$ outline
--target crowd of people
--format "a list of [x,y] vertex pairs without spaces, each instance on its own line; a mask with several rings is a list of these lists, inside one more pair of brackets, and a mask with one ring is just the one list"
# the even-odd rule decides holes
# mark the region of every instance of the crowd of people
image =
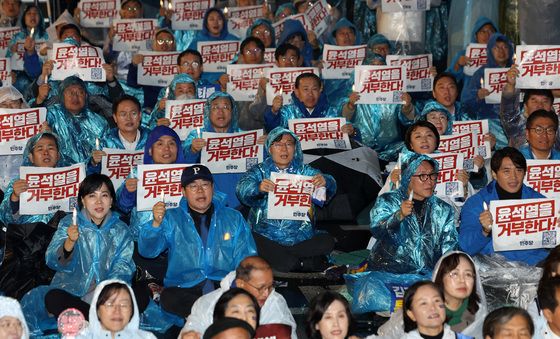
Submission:
[[[69,325],[83,318],[83,325],[70,334],[78,338],[153,338],[171,328],[182,338],[298,338],[297,325],[284,297],[276,290],[276,272],[317,272],[338,281],[349,267],[334,264],[332,255],[338,241],[337,235],[318,228],[317,215],[341,190],[337,175],[310,165],[297,134],[290,128],[289,119],[345,117],[340,132],[349,136],[354,149],[362,147],[373,154],[382,178],[379,195],[368,206],[372,245],[360,269],[397,275],[414,274],[419,278],[405,290],[401,306],[370,338],[560,338],[560,248],[539,248],[496,251],[493,240],[495,218],[487,206],[496,201],[544,198],[543,194],[524,184],[528,160],[560,160],[559,116],[553,111],[554,89],[518,89],[519,65],[515,64],[513,43],[490,18],[480,17],[472,26],[472,43],[487,44],[487,63],[471,75],[464,73],[469,60],[464,50],[454,56],[446,69],[437,48],[426,45],[424,52],[434,55],[431,92],[403,93],[400,104],[361,104],[352,73],[349,79],[325,79],[314,73],[303,73],[296,78],[290,104],[279,94],[267,105],[267,78],[262,76],[254,101],[236,101],[228,90],[228,74],[207,71],[197,42],[241,40],[234,64],[265,65],[265,49],[274,48],[274,67],[323,67],[322,46],[368,46],[363,65],[387,65],[387,56],[402,52],[393,40],[353,23],[382,13],[374,1],[355,3],[354,22],[343,16],[340,6],[329,5],[328,29],[320,36],[292,17],[314,7],[314,1],[273,2],[250,0],[235,0],[234,7],[260,6],[263,16],[252,20],[245,37],[229,33],[226,3],[205,10],[202,30],[172,30],[173,9],[162,1],[157,18],[158,27],[149,46],[137,52],[113,50],[114,29],[85,28],[80,25],[80,11],[64,13],[47,28],[40,6],[13,0],[0,0],[0,25],[21,28],[8,45],[7,58],[18,52],[17,45],[23,43],[23,70],[11,71],[11,82],[0,88],[0,109],[46,108],[47,115],[38,133],[29,139],[22,155],[3,155],[0,171],[2,195],[0,219],[5,247],[0,252],[0,314],[0,338],[26,338],[50,333],[66,319]],[[106,148],[143,152],[144,165],[187,164],[180,177],[181,199],[176,209],[159,200],[148,212],[138,208],[139,176],[135,166],[119,188],[101,170]],[[87,174],[77,191],[75,215],[59,211],[32,215],[19,213],[30,183],[20,177],[20,167],[58,168],[84,163]],[[439,165],[430,155],[438,153],[441,137],[451,135],[454,121],[488,120],[489,132],[481,136],[492,151],[485,157],[477,154],[472,160],[474,169],[459,169],[456,175],[462,194],[449,196],[436,195]],[[535,297],[528,310],[508,305],[494,309],[487,301],[477,256],[499,257],[516,265],[544,268]],[[244,173],[214,173],[200,160],[208,144],[202,133],[233,133],[254,130],[264,130],[257,142],[264,150],[263,160]],[[362,300],[328,290],[310,300],[304,327],[309,338],[357,338],[353,310]],[[49,52],[53,42],[103,47],[106,82],[83,81],[78,75],[52,81],[56,68]],[[276,173],[309,176],[313,187],[307,221],[270,218],[268,201],[276,186],[271,176]],[[203,125],[182,140],[164,112],[168,100],[205,99]],[[138,70],[148,52],[178,52],[177,73],[168,86],[139,85]],[[490,93],[483,85],[484,70],[504,67],[507,71],[500,105],[485,103]],[[119,18],[127,19],[145,18],[142,0],[121,0]],[[447,32],[426,28],[426,41],[447,41]],[[37,255],[31,259],[18,257],[20,240]],[[47,277],[26,282],[33,269],[40,270]],[[275,35],[275,23],[283,20],[282,33]],[[439,16],[447,11],[434,7]]]

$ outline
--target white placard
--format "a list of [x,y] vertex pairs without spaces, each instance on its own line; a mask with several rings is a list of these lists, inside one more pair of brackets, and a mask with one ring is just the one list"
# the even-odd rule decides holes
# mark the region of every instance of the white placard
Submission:
[[238,37],[242,40],[246,37],[247,30],[253,24],[256,19],[263,17],[263,5],[254,5],[256,6],[234,7],[227,7],[228,27],[228,31],[232,34]]
[[330,6],[326,0],[321,0],[313,3],[309,6],[305,13],[306,18],[307,22],[311,29],[319,37],[326,31],[328,27],[328,20],[330,16]]
[[354,79],[355,87],[352,91],[359,92],[360,98],[356,104],[402,104],[402,95],[406,87],[406,71],[404,66],[356,66]]
[[552,106],[552,110],[558,115],[560,115],[560,98],[556,98],[555,96],[554,101]]
[[309,176],[290,174],[284,174],[272,172],[269,179],[275,184],[274,192],[268,192],[267,215],[267,219],[278,219],[291,220],[310,221],[308,213],[311,207],[312,201],[312,195],[314,191],[313,178]]
[[23,154],[27,141],[32,137],[39,133],[42,124],[46,119],[47,108],[42,107],[40,108],[8,109],[0,109],[0,155],[14,155]]
[[386,59],[387,61],[387,65],[394,66],[404,66],[406,70],[406,83],[405,92],[419,92],[430,91],[432,90],[433,78],[430,73],[430,69],[432,66],[432,54],[424,54],[422,55],[403,56],[397,55],[388,55]]
[[37,215],[54,213],[59,210],[70,212],[77,204],[77,198],[80,184],[86,176],[85,165],[82,163],[67,167],[50,168],[42,167],[30,167],[24,166],[20,167],[20,178],[27,181],[28,187],[27,191],[20,194],[19,207],[19,213],[22,215]]
[[289,16],[281,20],[274,23],[273,22],[273,26],[275,33],[275,38],[278,43],[278,41],[283,31],[285,22],[288,20],[295,20],[300,21],[306,30],[312,30],[312,27],[309,25],[307,17],[306,17],[305,13],[300,13],[298,14]]
[[181,140],[185,140],[193,129],[204,127],[204,105],[207,100],[201,99],[190,99],[188,100],[167,100],[165,107],[165,117],[171,121],[170,127],[177,133]]
[[522,89],[527,89],[531,88],[540,89],[555,89],[560,88],[560,45],[522,45],[516,47],[516,56],[519,67],[519,76],[516,82],[516,87]]
[[481,67],[487,63],[487,44],[482,44],[472,43],[467,46],[465,56],[470,59],[468,63],[464,66],[463,71],[465,75],[471,76]]
[[325,44],[323,48],[323,54],[322,59],[324,63],[321,71],[323,79],[349,79],[355,67],[361,65],[366,55],[367,45],[351,46],[343,46],[345,47]]
[[297,135],[301,144],[302,150],[321,148],[342,149],[351,149],[351,146],[348,134],[341,132],[341,128],[346,124],[346,118],[305,118],[303,119],[292,119],[288,120],[289,129]]
[[105,62],[101,48],[96,47],[89,45],[83,45],[79,47],[66,43],[53,43],[53,50],[54,67],[51,75],[51,79],[61,81],[70,76],[77,76],[84,81],[106,82],[106,73],[102,66]]
[[11,69],[11,60],[7,58],[0,58],[0,81],[2,82],[3,86],[11,85],[12,84]]
[[484,68],[484,79],[483,84],[485,89],[487,89],[490,93],[485,99],[485,104],[500,104],[503,90],[504,87],[507,83],[507,73],[509,69],[505,68]]
[[144,152],[143,150],[131,151],[120,149],[104,148],[103,150],[107,155],[102,157],[101,166],[101,174],[107,175],[111,180],[115,188],[119,188],[131,172],[132,168],[143,163]]
[[464,190],[463,183],[457,179],[459,171],[463,170],[463,154],[459,153],[435,153],[433,154],[428,154],[428,156],[437,161],[439,165],[437,184],[435,190],[435,194],[439,196],[447,196],[453,198],[459,198],[464,197]]
[[20,27],[0,27],[0,56],[4,57],[5,55],[6,57],[6,53],[8,50],[8,46],[13,36],[19,32],[21,31]]
[[276,48],[266,48],[264,54],[264,62],[267,63],[273,64],[276,62],[275,55]]
[[426,11],[430,9],[430,0],[381,0],[381,8],[382,12],[396,12],[417,11]]
[[560,198],[560,160],[543,160],[527,159],[527,169],[524,181],[525,184],[530,187],[549,198]]
[[87,28],[91,27],[106,28],[111,27],[112,20],[117,17],[117,14],[121,6],[121,0],[80,0],[78,7],[80,10],[80,25]]
[[240,45],[240,41],[206,41],[197,43],[197,49],[201,54],[203,59],[204,71],[207,72],[226,72],[226,66],[232,62],[236,54],[238,53]]
[[148,44],[154,37],[157,24],[157,20],[153,19],[121,19],[115,21],[113,24],[115,35],[113,38],[113,50],[118,51],[132,51],[136,52],[142,49],[148,48]]
[[167,86],[171,83],[174,77],[178,72],[177,58],[180,53],[178,52],[163,52],[142,51],[138,52],[144,56],[142,63],[138,65],[138,84],[143,85],[158,86],[162,87]]
[[451,152],[464,154],[464,169],[471,172],[477,172],[478,168],[474,163],[475,156],[479,155],[485,159],[489,159],[491,156],[491,152],[490,141],[483,141],[483,136],[474,132],[468,132],[464,133],[460,133],[451,135],[442,135],[440,138],[440,142],[438,150],[441,152]]
[[162,191],[166,208],[177,208],[182,197],[181,178],[183,171],[188,165],[184,164],[154,164],[150,165],[138,165],[137,207],[137,211],[151,211],[154,205],[162,199]]
[[[15,47],[15,52],[13,52],[10,58],[11,62],[11,70],[24,71],[24,62],[23,58],[25,53],[24,42],[23,40],[17,40],[14,45]],[[42,39],[35,39],[35,44],[36,42],[35,48],[38,54],[39,54],[40,49],[44,46],[46,41]],[[39,55],[40,59],[42,57]]]
[[263,130],[253,130],[253,131],[233,133],[219,133],[203,132],[202,136],[206,141],[206,145],[201,152],[201,163],[207,166],[212,173],[244,173],[252,167],[263,161],[263,145],[257,144],[257,139],[263,135]]
[[268,80],[266,87],[266,93],[267,105],[271,105],[275,96],[282,95],[284,105],[290,104],[292,101],[291,95],[295,87],[295,80],[300,74],[307,73],[314,73],[319,76],[319,69],[314,67],[287,67],[285,68],[274,68],[266,69],[265,74]]
[[260,79],[264,76],[266,69],[270,69],[274,66],[271,64],[232,64],[227,66],[227,73],[229,76],[229,80],[227,84],[227,93],[231,95],[236,101],[254,101],[258,91]]
[[208,8],[212,8],[215,4],[215,0],[172,0],[172,8],[174,12],[171,23],[173,30],[202,30],[203,26],[203,20],[204,14]]

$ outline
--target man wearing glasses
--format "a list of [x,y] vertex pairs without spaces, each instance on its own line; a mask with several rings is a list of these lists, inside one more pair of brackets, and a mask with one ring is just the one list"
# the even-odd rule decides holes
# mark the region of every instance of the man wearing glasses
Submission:
[[[495,253],[492,240],[492,229],[493,217],[487,207],[492,200],[529,199],[544,198],[544,196],[522,183],[527,170],[527,165],[522,153],[511,147],[506,147],[495,152],[491,160],[491,166],[493,181],[480,191],[468,199],[463,206],[460,219],[459,242],[461,249],[472,256],[479,254],[488,255]],[[530,265],[536,265],[548,255],[548,249],[529,249],[527,250],[499,251],[499,254],[503,255],[507,260],[516,261],[522,261]]]
[[146,258],[154,258],[168,250],[168,266],[164,281],[164,287],[160,297],[160,304],[165,311],[184,317],[190,314],[192,305],[201,296],[214,290],[214,285],[237,266],[245,257],[256,254],[256,247],[249,227],[239,212],[224,206],[220,198],[214,195],[214,184],[213,177],[209,169],[202,165],[194,165],[184,169],[181,178],[181,186],[183,195],[178,208],[167,210],[164,202],[157,202],[152,209],[153,218],[141,226],[139,234],[138,245],[139,253]]
[[528,159],[560,160],[560,152],[554,146],[559,123],[557,115],[554,112],[540,109],[534,112],[528,117],[527,121],[525,134],[528,144],[521,147],[520,148],[521,153]]
[[291,327],[292,338],[297,338],[296,331],[296,323],[291,313],[283,296],[274,290],[273,272],[269,264],[263,258],[256,256],[251,256],[244,259],[235,270],[229,273],[220,283],[220,288],[198,299],[193,306],[191,314],[188,317],[181,333],[181,338],[189,338],[189,335],[198,333],[200,336],[213,321],[213,314],[215,305],[221,295],[232,287],[237,287],[242,288],[254,296],[261,307],[259,325],[276,324],[283,324]]

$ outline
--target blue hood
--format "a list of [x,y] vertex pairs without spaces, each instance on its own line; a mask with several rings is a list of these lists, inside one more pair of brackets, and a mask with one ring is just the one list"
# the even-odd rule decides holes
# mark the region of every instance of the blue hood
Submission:
[[181,142],[179,137],[175,131],[170,128],[166,126],[161,125],[154,128],[148,137],[144,150],[144,164],[154,164],[153,158],[149,153],[150,149],[155,142],[157,142],[160,137],[165,136],[170,136],[174,138],[177,146],[177,158],[175,163],[186,163],[184,155],[181,148]]
[[429,100],[425,105],[421,113],[417,116],[415,120],[427,121],[427,114],[434,111],[443,112],[447,116],[448,122],[447,128],[445,134],[446,135],[451,135],[452,133],[453,117],[449,111],[440,103],[434,100]]
[[471,42],[473,43],[477,43],[476,37],[476,33],[484,26],[488,24],[489,24],[493,26],[496,33],[499,33],[498,27],[488,18],[483,16],[478,18],[473,27],[471,34]]
[[277,9],[275,13],[275,19],[278,20],[279,20],[278,16],[287,8],[289,8],[291,12],[291,16],[292,15],[296,14],[296,9],[292,3],[287,3],[280,5]]
[[434,166],[434,170],[436,173],[439,169],[438,162],[426,155],[422,155],[417,153],[411,152],[407,152],[406,155],[401,158],[401,185],[397,191],[404,197],[408,197],[408,190],[412,175],[414,175],[420,165],[424,161],[428,161]]
[[[34,166],[29,159],[29,155],[32,151],[38,141],[44,136],[48,135],[54,137],[56,141],[57,148],[60,150],[60,146],[59,139],[57,135],[51,132],[40,132],[28,140],[24,150],[23,157],[22,166]],[[66,165],[71,163],[71,162],[63,160],[64,156],[58,150],[59,159],[55,166],[56,167],[66,166]]]
[[270,148],[274,140],[280,136],[286,134],[288,134],[294,138],[295,144],[294,158],[292,160],[290,164],[289,169],[300,169],[303,165],[303,154],[300,142],[298,137],[291,130],[280,127],[276,127],[269,133],[267,138],[265,142],[265,148],[271,160],[270,152]]
[[226,98],[230,101],[232,109],[232,118],[228,132],[231,133],[238,131],[238,122],[239,114],[236,102],[235,101],[232,96],[225,92],[218,91],[213,93],[207,100],[204,106],[204,127],[205,131],[213,132],[214,130],[212,126],[210,121],[210,117],[211,105],[214,100],[218,98]]
[[497,41],[502,41],[506,43],[509,47],[509,51],[508,60],[506,64],[506,67],[510,68],[513,63],[514,46],[510,39],[506,36],[500,33],[494,33],[490,38],[487,45],[487,62],[486,67],[491,68],[499,67],[496,62],[493,56],[492,52],[492,48],[496,45]]
[[278,41],[278,46],[286,42],[291,38],[294,34],[299,33],[302,35],[306,45],[309,44],[308,40],[307,33],[302,23],[297,20],[289,19],[284,22],[284,27]]
[[272,44],[269,48],[276,47],[275,30],[272,24],[269,20],[260,18],[255,20],[253,24],[248,29],[246,34],[246,38],[251,37],[252,35],[253,30],[257,27],[261,25],[265,25],[271,33],[272,40]]
[[191,76],[185,73],[180,73],[175,75],[170,85],[169,86],[170,90],[169,92],[168,99],[173,100],[175,99],[175,91],[177,84],[190,83],[194,85],[195,89],[195,98],[197,93],[196,87],[196,83],[192,78]]
[[[222,10],[215,7],[212,7],[207,10],[204,15],[203,20],[203,27],[202,32],[205,36],[210,37],[214,40],[225,40],[225,39],[228,35],[229,34],[227,26],[227,19],[223,13]],[[207,22],[209,14],[214,11],[218,13],[221,17],[223,21],[223,27],[221,33],[220,31],[220,36],[216,37],[213,37],[209,32],[207,26]]]
[[86,110],[88,106],[89,96],[87,88],[85,82],[78,77],[76,76],[70,76],[66,78],[61,82],[60,81],[58,92],[58,98],[59,102],[64,109],[66,109],[65,105],[64,104],[64,90],[70,86],[73,85],[78,85],[83,88],[86,94],[85,100],[85,104],[82,110],[82,111]]
[[355,25],[350,22],[349,20],[344,17],[343,16],[336,24],[329,37],[329,43],[335,45],[336,45],[335,36],[337,30],[342,28],[347,27],[351,28],[353,30],[356,37],[355,44],[353,45],[360,45],[362,42],[362,37],[360,32],[356,29]]
[[367,45],[368,50],[372,50],[372,49],[374,45],[383,44],[387,44],[389,47],[389,54],[393,54],[394,50],[394,47],[390,41],[382,34],[378,34],[380,33],[374,35],[368,40]]

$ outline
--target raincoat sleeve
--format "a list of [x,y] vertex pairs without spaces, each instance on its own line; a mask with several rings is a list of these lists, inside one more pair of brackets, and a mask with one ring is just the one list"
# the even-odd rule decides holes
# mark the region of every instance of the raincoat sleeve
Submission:
[[131,236],[127,231],[125,225],[117,235],[120,241],[116,241],[117,245],[115,249],[114,256],[110,265],[107,278],[112,279],[117,279],[129,282],[131,281],[132,275],[136,268],[135,264],[132,259],[134,248],[134,243]]
[[[125,185],[126,184],[126,180],[124,181],[116,192],[117,200],[117,206],[122,212],[126,213],[130,213],[132,209],[136,206],[136,191],[132,192],[129,192]],[[135,177],[129,174],[129,176],[127,179]]]
[[515,89],[514,93],[509,93],[503,92],[501,98],[500,111],[499,113],[501,122],[506,135],[511,146],[518,148],[524,143],[525,137],[524,133],[525,129],[526,120],[520,110],[519,102],[520,96],[520,90]]
[[69,257],[65,259],[63,257],[63,246],[65,241],[68,236],[67,231],[71,221],[70,217],[65,217],[60,223],[58,228],[50,242],[45,255],[47,265],[52,269],[58,272],[63,272],[70,273],[74,271],[79,254],[75,253],[78,248],[78,242],[86,240],[78,238]]
[[259,190],[259,184],[263,181],[264,177],[264,173],[262,172],[261,165],[258,165],[251,168],[239,181],[237,185],[236,192],[239,200],[245,205],[252,207],[259,207],[263,199],[265,199],[268,193],[264,193]]
[[[478,98],[478,91],[480,88],[480,81],[484,74],[484,66],[475,72],[468,82],[464,84],[464,88],[461,99],[461,103],[463,104],[465,109],[469,114],[469,116],[474,118],[478,116],[479,108],[486,103],[485,101]],[[487,113],[490,114],[490,112]]]
[[399,218],[400,205],[396,198],[399,196],[395,194],[395,197],[384,194],[378,197],[376,203],[370,212],[370,231],[377,240],[385,237],[389,237],[396,241],[399,233],[399,229],[402,221]]
[[11,195],[13,192],[13,184],[15,180],[12,180],[4,192],[4,198],[0,206],[0,220],[6,225],[10,223],[14,223],[18,214],[14,215],[12,208]]
[[166,215],[163,220],[159,227],[152,226],[152,220],[148,221],[142,225],[139,232],[138,245],[138,249],[140,254],[145,257],[150,258],[155,258],[166,249],[168,248],[168,246],[164,228],[169,227],[168,215]]
[[265,128],[267,132],[269,132],[282,124],[282,115],[283,107],[275,114],[271,111],[271,106],[267,106],[265,112],[264,111]]
[[[480,224],[479,217],[483,210],[482,204],[483,200],[480,194],[478,194],[468,198],[463,207],[461,213],[459,233],[459,244],[461,249],[470,255],[473,256],[481,252],[493,239],[489,236],[487,237],[482,234],[482,225]],[[489,204],[489,201],[485,203]]]
[[467,50],[463,50],[456,53],[446,71],[454,76],[458,83],[462,82],[464,77],[464,73],[463,72],[464,66],[459,66],[457,70],[455,70],[455,66],[460,58],[460,57],[465,55],[466,51]]
[[197,299],[193,305],[190,313],[187,318],[184,326],[181,331],[181,335],[190,331],[194,331],[202,335],[207,328],[213,323],[213,312],[216,303],[223,291],[220,289],[204,295]]
[[194,164],[195,163],[199,163],[200,161],[201,156],[201,152],[192,152],[191,147],[193,141],[197,136],[197,130],[192,130],[182,144],[183,152],[186,162]]

